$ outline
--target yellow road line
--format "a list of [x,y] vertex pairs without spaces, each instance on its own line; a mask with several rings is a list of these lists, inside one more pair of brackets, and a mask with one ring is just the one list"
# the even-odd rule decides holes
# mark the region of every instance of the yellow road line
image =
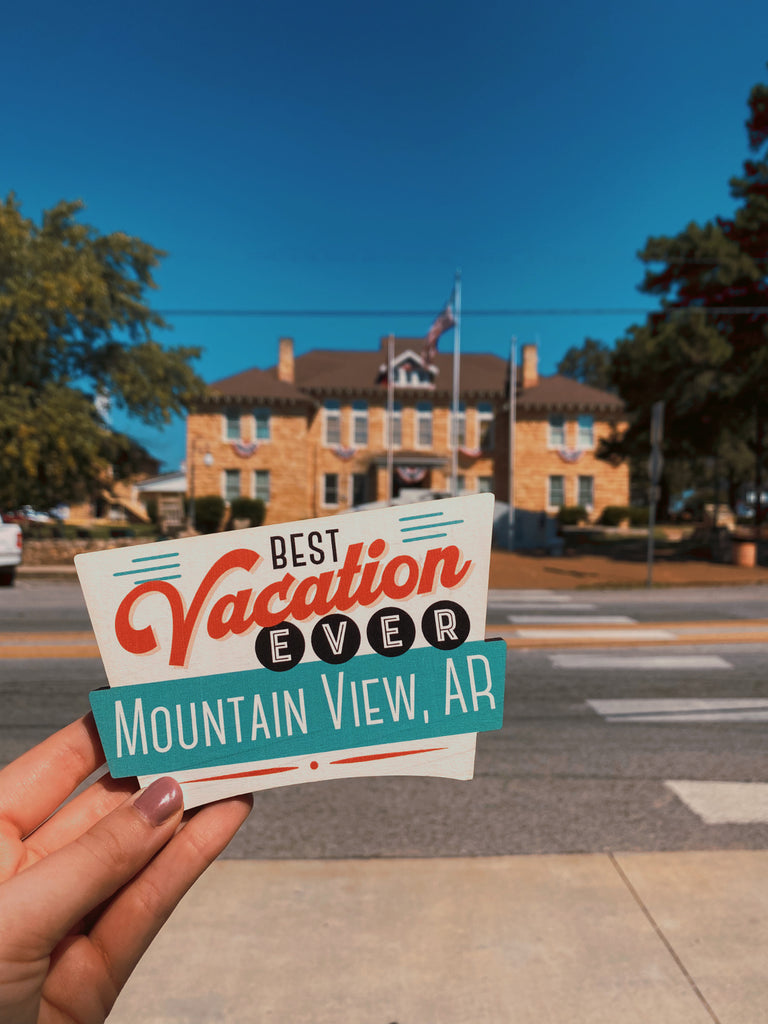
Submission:
[[[593,627],[586,621],[583,626],[572,621],[559,626],[553,624],[541,625],[490,625],[486,627],[486,636],[503,638],[509,648],[632,646],[670,646],[729,643],[768,643],[768,619],[750,620],[729,620],[678,622],[640,622],[628,624],[607,624]],[[666,633],[663,637],[653,635],[654,631]],[[558,636],[552,635],[554,629]]]
[[100,654],[92,632],[74,632],[59,631],[38,633],[24,632],[0,633],[0,660],[23,659],[45,659],[98,658]]

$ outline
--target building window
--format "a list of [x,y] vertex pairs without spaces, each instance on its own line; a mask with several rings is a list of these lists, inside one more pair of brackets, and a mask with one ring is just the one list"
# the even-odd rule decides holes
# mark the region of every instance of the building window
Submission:
[[594,419],[592,415],[585,414],[578,417],[578,434],[577,447],[580,449],[594,448]]
[[593,476],[579,476],[578,481],[578,493],[577,504],[587,509],[593,508],[594,504],[594,480]]
[[339,475],[336,473],[328,473],[323,475],[323,504],[326,506],[335,506],[339,504]]
[[[395,401],[393,407],[391,422],[391,441],[393,448],[400,448],[402,444],[402,406],[399,401]],[[389,442],[389,438],[385,438],[385,447]]]
[[563,414],[552,414],[549,418],[549,445],[552,447],[564,447],[566,443],[565,428],[565,420]]
[[463,493],[466,489],[466,476],[463,474],[457,474],[456,481],[456,485],[457,493]]
[[224,496],[226,500],[230,502],[235,499],[240,497],[240,471],[235,469],[225,469],[225,492]]
[[241,436],[240,427],[240,412],[227,412],[225,415],[225,436],[227,440],[239,440]]
[[493,492],[494,488],[494,480],[492,476],[480,476],[478,479],[478,492],[485,493]]
[[477,410],[478,432],[478,446],[481,451],[486,453],[494,450],[495,442],[494,421],[493,406],[489,403],[478,403]]
[[552,508],[556,507],[559,508],[564,506],[565,502],[565,494],[564,477],[561,475],[553,475],[548,477],[548,507]]
[[352,407],[352,442],[354,446],[365,447],[368,443],[368,403],[363,400],[354,400]]
[[270,439],[270,409],[261,407],[254,410],[254,438],[258,441]]
[[454,428],[454,437],[453,446],[462,447],[466,445],[466,406],[463,401],[458,403],[458,410],[456,414]]
[[355,506],[363,504],[368,500],[368,479],[367,474],[361,473],[353,473],[351,479],[351,504]]
[[266,504],[270,499],[270,474],[269,470],[255,470],[253,478],[254,482],[254,497],[261,500]]
[[328,399],[324,404],[324,443],[328,446],[336,446],[341,444],[341,413],[339,400],[333,399]]
[[417,447],[427,448],[431,448],[433,443],[432,414],[432,403],[423,401],[416,404],[416,441]]

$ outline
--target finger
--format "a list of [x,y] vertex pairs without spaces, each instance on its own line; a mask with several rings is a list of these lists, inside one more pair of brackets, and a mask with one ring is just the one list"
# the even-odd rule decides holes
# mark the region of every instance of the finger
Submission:
[[83,918],[134,877],[170,838],[181,820],[183,800],[180,785],[174,780],[165,776],[98,822],[76,840],[6,882],[2,889],[4,917],[7,922],[22,922],[11,929],[31,957],[46,957],[61,938]]
[[104,757],[92,716],[90,713],[51,736],[0,771],[0,816],[12,824],[20,838],[28,835],[52,814],[88,776],[104,763]]
[[138,785],[135,779],[115,779],[106,774],[61,808],[38,828],[25,842],[25,866],[30,865],[72,842],[119,806],[136,791]]
[[194,814],[143,871],[112,900],[90,932],[90,938],[108,963],[112,980],[122,987],[151,942],[180,900],[196,880],[223,850],[249,815],[254,800],[249,794],[231,798],[203,807]]

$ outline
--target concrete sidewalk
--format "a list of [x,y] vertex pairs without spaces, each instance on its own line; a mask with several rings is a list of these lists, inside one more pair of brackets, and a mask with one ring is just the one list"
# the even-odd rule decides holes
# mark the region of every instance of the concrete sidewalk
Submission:
[[768,1006],[768,851],[737,851],[371,861],[218,861],[188,895],[144,959],[114,1009],[111,1024],[205,1024],[278,1022],[282,1024],[710,1024],[760,1024]]

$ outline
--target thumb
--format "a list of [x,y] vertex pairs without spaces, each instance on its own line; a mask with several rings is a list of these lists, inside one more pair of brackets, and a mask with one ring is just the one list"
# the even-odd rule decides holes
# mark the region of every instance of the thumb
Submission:
[[6,925],[0,925],[0,947],[3,943],[3,932],[11,935],[15,948],[31,957],[47,956],[76,923],[111,896],[137,873],[173,835],[180,821],[183,808],[183,796],[179,784],[171,777],[162,777],[102,819],[75,840],[11,879],[2,886],[3,919]]

